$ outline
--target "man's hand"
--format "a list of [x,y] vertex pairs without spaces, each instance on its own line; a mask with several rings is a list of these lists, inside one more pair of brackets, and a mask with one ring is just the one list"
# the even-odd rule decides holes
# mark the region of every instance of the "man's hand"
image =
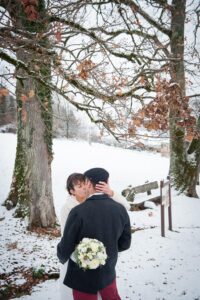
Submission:
[[95,185],[95,188],[96,192],[101,192],[106,194],[111,197],[113,197],[114,194],[113,189],[112,191],[108,183],[101,181],[99,181],[99,183]]

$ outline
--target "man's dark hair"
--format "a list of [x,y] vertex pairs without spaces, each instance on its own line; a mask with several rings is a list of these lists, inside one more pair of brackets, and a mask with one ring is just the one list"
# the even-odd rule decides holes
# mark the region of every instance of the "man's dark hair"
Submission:
[[93,186],[94,187],[100,182],[98,181],[102,181],[107,183],[108,181],[109,175],[108,171],[103,168],[94,168],[90,169],[85,172],[84,173],[85,177],[89,179]]
[[70,189],[71,190],[72,188],[72,190],[74,189],[74,185],[78,184],[80,182],[85,182],[85,176],[83,174],[79,173],[72,173],[67,179],[66,185],[66,189],[67,189],[69,194],[71,195]]

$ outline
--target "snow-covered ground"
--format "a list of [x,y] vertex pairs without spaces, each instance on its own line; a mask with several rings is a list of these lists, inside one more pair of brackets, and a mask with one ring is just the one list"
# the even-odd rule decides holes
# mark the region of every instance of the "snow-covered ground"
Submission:
[[[132,237],[132,245],[130,249],[120,254],[117,266],[117,279],[119,291],[122,299],[139,300],[200,300],[200,286],[199,282],[200,274],[200,220],[199,216],[200,208],[200,200],[186,197],[173,192],[172,204],[172,215],[173,231],[168,231],[166,226],[166,238],[161,237],[160,228],[160,208],[148,209],[138,212],[129,212],[133,228],[145,228],[135,232]],[[54,158],[52,166],[53,184],[53,189],[56,212],[59,220],[59,211],[66,198],[65,182],[68,175],[73,172],[82,172],[91,167],[105,167],[110,173],[110,185],[119,192],[130,184],[135,185],[142,184],[146,181],[161,180],[165,178],[168,172],[169,160],[157,154],[127,150],[98,144],[90,144],[78,141],[69,141],[65,139],[54,140]],[[0,207],[0,218],[6,217],[0,223],[1,228],[0,237],[0,273],[11,272],[17,267],[28,267],[43,268],[50,273],[60,268],[56,256],[56,248],[59,238],[53,238],[38,236],[34,234],[27,235],[25,222],[12,218],[12,211],[7,212],[4,207]],[[16,140],[16,136],[11,134],[0,134],[0,204],[4,200],[9,190],[14,160]],[[50,280],[34,287],[31,295],[17,298],[21,300],[48,300],[59,299],[59,287],[58,280]],[[22,284],[25,279],[19,276],[12,279],[18,284]],[[0,280],[0,287],[4,282]]]

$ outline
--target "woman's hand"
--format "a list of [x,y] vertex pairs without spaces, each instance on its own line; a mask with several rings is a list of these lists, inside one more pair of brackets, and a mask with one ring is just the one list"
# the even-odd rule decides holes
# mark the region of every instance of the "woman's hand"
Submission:
[[101,181],[99,181],[99,183],[95,185],[95,188],[96,192],[101,192],[106,194],[111,197],[115,194],[114,193],[111,189],[108,183]]

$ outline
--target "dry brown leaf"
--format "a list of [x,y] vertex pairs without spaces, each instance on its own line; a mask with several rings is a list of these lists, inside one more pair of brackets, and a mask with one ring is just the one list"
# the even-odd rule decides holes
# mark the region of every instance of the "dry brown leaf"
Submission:
[[56,32],[55,35],[57,42],[61,42],[62,38],[61,31],[60,30]]
[[139,127],[140,125],[141,127],[142,121],[140,118],[135,118],[134,120],[133,118],[133,123],[134,125]]

